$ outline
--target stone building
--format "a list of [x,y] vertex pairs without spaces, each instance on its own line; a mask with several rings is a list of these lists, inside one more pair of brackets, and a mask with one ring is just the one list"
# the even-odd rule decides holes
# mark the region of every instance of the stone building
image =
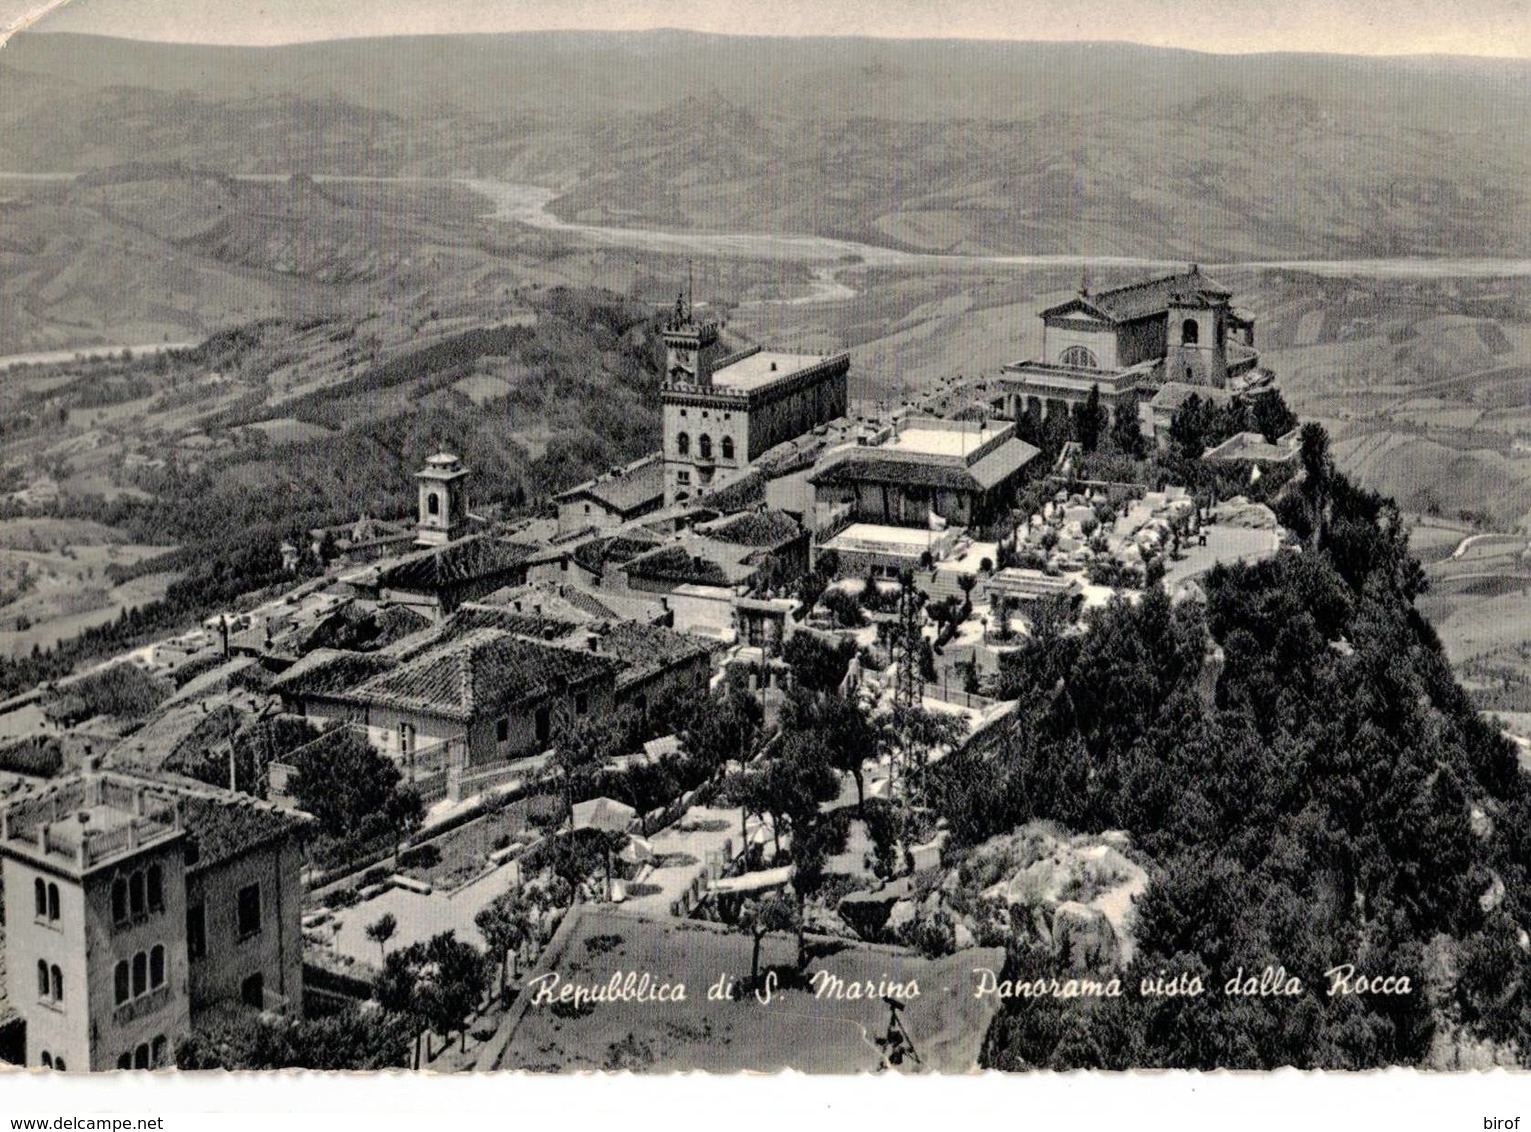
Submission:
[[1038,455],[1038,449],[1015,436],[1014,422],[950,420],[918,416],[900,420],[880,443],[850,444],[826,452],[808,478],[816,492],[816,512],[843,511],[849,521],[919,528],[965,527],[991,521],[1004,511],[1023,470]]
[[318,650],[282,675],[272,686],[287,711],[320,724],[342,724],[364,729],[373,748],[394,759],[412,782],[423,776],[444,776],[447,796],[461,775],[545,750],[559,720],[606,714],[612,709],[619,664],[615,659],[491,628],[474,628],[406,657]]
[[738,478],[758,456],[777,445],[804,434],[847,413],[849,354],[805,355],[771,351],[752,346],[726,353],[717,324],[698,321],[682,299],[661,332],[667,356],[662,391],[664,483],[665,506],[685,502]]
[[1194,263],[1186,271],[1097,292],[1083,286],[1074,298],[1042,311],[1043,339],[1040,357],[1005,366],[1000,379],[1002,394],[995,407],[1012,419],[1029,410],[1040,419],[1086,401],[1092,388],[1099,388],[1100,402],[1114,423],[1122,412],[1137,420],[1139,404],[1168,382],[1220,389],[1258,365],[1253,317],[1231,306],[1231,292],[1202,274]]
[[25,1064],[64,1070],[148,1069],[172,1065],[175,1045],[212,1012],[239,1008],[302,1013],[301,816],[240,795],[170,785],[92,767],[8,804],[0,814],[0,856],[3,860],[8,998],[25,1020]]
[[553,496],[558,513],[557,534],[562,535],[587,529],[610,530],[659,510],[665,501],[665,465],[662,455],[656,453],[621,467]]
[[353,582],[359,591],[387,605],[405,607],[438,622],[465,602],[474,600],[503,587],[522,583],[527,579],[528,563],[539,548],[485,533],[475,535],[438,546],[419,550],[386,564],[379,565],[369,583]]

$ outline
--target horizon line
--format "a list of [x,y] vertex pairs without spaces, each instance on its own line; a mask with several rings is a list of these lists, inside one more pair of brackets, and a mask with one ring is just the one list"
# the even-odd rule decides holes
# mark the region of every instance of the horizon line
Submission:
[[816,42],[932,43],[936,44],[998,46],[1121,47],[1222,58],[1268,58],[1291,57],[1388,61],[1455,60],[1531,64],[1531,55],[1508,55],[1436,50],[1373,52],[1355,51],[1325,51],[1310,49],[1218,50],[1128,39],[907,35],[861,32],[852,34],[808,35],[791,33],[731,32],[676,26],[645,28],[550,27],[473,31],[423,31],[392,34],[363,34],[284,39],[265,42],[180,38],[153,38],[109,32],[38,27],[61,4],[51,4],[0,32],[0,50],[16,35],[85,38],[155,46],[249,50],[268,50],[347,43],[434,39],[512,38],[542,36],[604,36],[635,37],[675,35],[717,39]]

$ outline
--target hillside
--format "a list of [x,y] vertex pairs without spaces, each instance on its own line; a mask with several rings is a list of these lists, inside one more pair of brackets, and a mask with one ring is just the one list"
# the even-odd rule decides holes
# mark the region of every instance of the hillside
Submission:
[[687,227],[808,232],[931,251],[1155,255],[1210,259],[1419,254],[1526,254],[1531,210],[1524,188],[1531,158],[1520,129],[1531,110],[1531,69],[1507,62],[1294,56],[1221,57],[1135,46],[745,39],[664,32],[628,35],[574,34],[359,40],[258,49],[149,44],[71,35],[27,35],[11,46],[0,69],[0,170],[71,171],[121,163],[146,153],[230,172],[467,176],[537,181],[565,192],[556,207],[562,216]]
[[[522,296],[490,326],[426,314],[417,322],[380,314],[359,318],[267,319],[213,336],[195,349],[10,370],[0,393],[6,496],[0,498],[0,656],[23,657],[32,649],[90,629],[59,654],[20,666],[0,663],[0,697],[67,670],[77,659],[125,647],[151,631],[167,631],[249,590],[284,579],[276,549],[284,538],[306,547],[311,528],[413,514],[416,472],[428,456],[446,448],[459,454],[473,473],[471,496],[475,514],[525,515],[553,493],[655,448],[659,428],[651,309],[602,292],[556,288]],[[45,494],[44,513],[77,522],[47,524],[29,519]]]

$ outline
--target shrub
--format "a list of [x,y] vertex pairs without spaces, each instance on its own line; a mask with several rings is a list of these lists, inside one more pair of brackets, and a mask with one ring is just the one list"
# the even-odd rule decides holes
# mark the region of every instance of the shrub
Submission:
[[100,715],[129,721],[139,719],[149,714],[172,689],[165,681],[150,675],[130,663],[118,663],[80,678],[44,707],[44,713],[50,718],[71,724]]
[[352,907],[361,901],[359,893],[355,888],[345,887],[333,891],[322,898],[321,903],[327,909],[334,910]]
[[406,869],[429,869],[439,864],[442,858],[439,848],[433,844],[427,844],[408,849],[399,856],[399,867]]
[[867,623],[866,615],[857,599],[846,590],[835,588],[826,591],[820,600],[820,604],[833,615],[837,624],[846,628],[859,628]]
[[0,771],[36,777],[49,778],[59,773],[63,765],[63,755],[58,740],[52,737],[29,737],[0,747]]

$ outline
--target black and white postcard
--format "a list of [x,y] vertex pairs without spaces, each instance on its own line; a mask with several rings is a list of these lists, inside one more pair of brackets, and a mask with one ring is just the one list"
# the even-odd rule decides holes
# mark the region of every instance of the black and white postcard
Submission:
[[944,1075],[1045,1070],[1477,1070],[1531,1065],[1531,13],[1510,0],[1443,12],[1425,5],[991,4],[268,3],[78,0],[35,18],[0,48],[0,1060],[66,1075],[215,1069]]

